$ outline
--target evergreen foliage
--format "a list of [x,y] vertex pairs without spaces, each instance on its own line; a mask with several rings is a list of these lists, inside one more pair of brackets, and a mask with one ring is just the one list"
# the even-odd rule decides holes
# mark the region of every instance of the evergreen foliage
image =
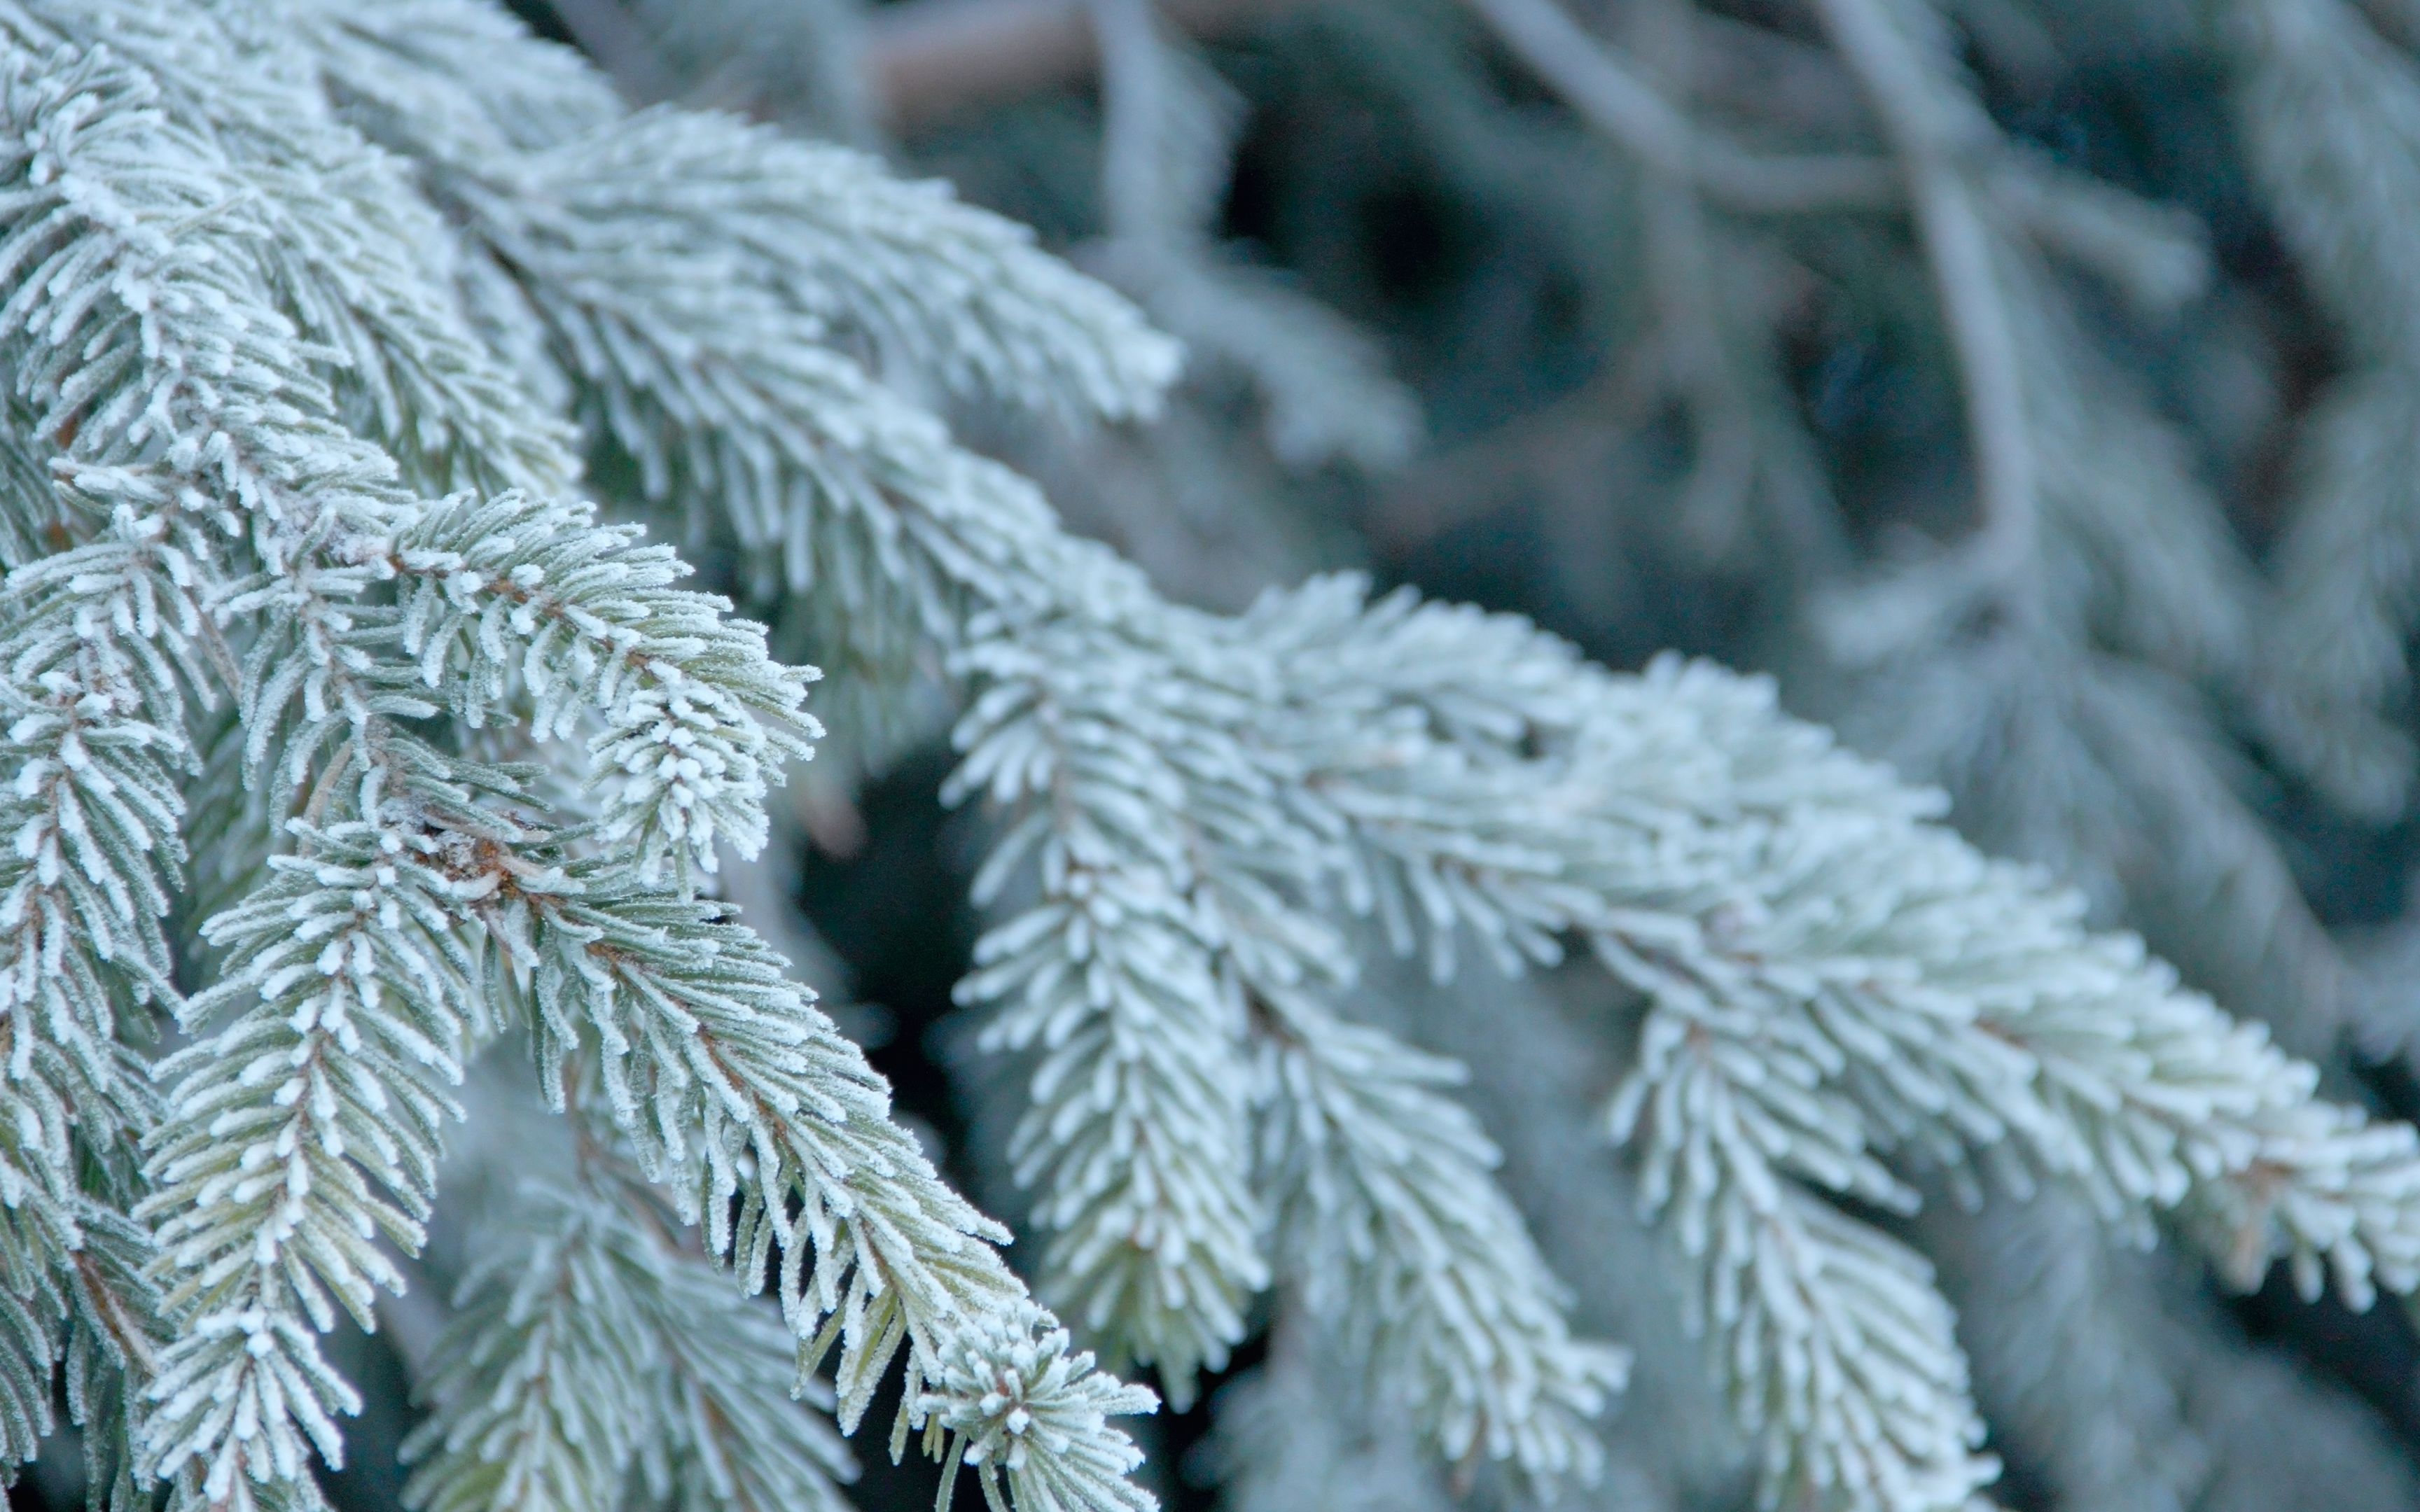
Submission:
[[[44,1452],[60,1379],[96,1507],[313,1508],[365,1401],[329,1340],[405,1321],[441,1276],[452,1298],[415,1363],[425,1416],[402,1444],[411,1508],[844,1505],[852,1436],[889,1390],[892,1459],[915,1447],[999,1512],[1149,1512],[1125,1418],[1191,1397],[1266,1322],[1271,1363],[1224,1407],[1215,1453],[1240,1507],[1695,1493],[1721,1472],[1646,1459],[1606,1428],[1626,1391],[1670,1399],[1668,1328],[1624,1347],[1602,1297],[1652,1273],[1678,1297],[1768,1508],[1943,1512],[1979,1504],[2002,1471],[1984,1407],[2036,1424],[2041,1389],[1968,1353],[1952,1300],[2031,1284],[1965,1212],[2041,1214],[2080,1265],[2170,1231],[2246,1288],[2273,1267],[2356,1309],[2420,1286],[2420,1134],[2329,1085],[2340,1015],[2380,1019],[2219,766],[2197,696],[2240,698],[2288,760],[2350,806],[2398,805],[2410,753],[2390,723],[2411,615],[2395,454],[2409,354],[2382,320],[2314,422],[2274,644],[2250,645],[2257,584],[2157,404],[2094,345],[2069,275],[2173,310],[2211,275],[2193,225],[2015,141],[1980,104],[1946,10],[1908,0],[1815,0],[1807,8],[1861,112],[1855,140],[1789,158],[1691,116],[1692,10],[1654,0],[1612,41],[1546,0],[1370,19],[1368,69],[1431,43],[1468,63],[1485,32],[1627,157],[1665,391],[1688,422],[1677,530],[1707,564],[1788,551],[1793,687],[1945,796],[1781,711],[1775,683],[1673,655],[1616,673],[1529,622],[1321,574],[1226,614],[1179,603],[941,416],[1008,416],[1006,450],[1100,446],[1226,383],[1279,470],[1381,469],[1418,443],[1419,403],[1363,331],[1221,243],[1216,224],[1241,119],[1231,90],[1144,0],[1094,0],[1105,147],[1095,284],[1013,224],[849,149],[678,103],[628,109],[601,71],[486,0],[0,0],[0,686],[10,778],[0,871],[0,1443],[14,1465]],[[944,729],[956,764],[941,794],[982,822],[973,970],[958,984],[1032,1253],[948,1186],[864,1055],[731,901],[792,821],[774,795],[823,736],[799,652],[855,780]],[[1968,455],[1976,519],[1955,545],[1870,563],[1837,525],[1814,445],[1776,407],[1771,318],[1714,285],[1796,238],[1844,263],[1920,264]],[[2323,303],[2398,310],[2412,69],[2372,54],[2340,0],[2217,5],[2250,157]],[[2104,915],[2122,907],[2223,933],[2260,1021],[2237,1021]],[[1602,1081],[1526,1100],[1504,1080],[1572,1027],[1551,995],[1586,995]],[[750,23],[607,7],[675,83]],[[1544,1165],[1589,1188],[1561,1231],[1519,1198]],[[2199,847],[2150,882],[2108,814]],[[829,123],[874,135],[841,65],[813,74]],[[835,2],[802,21],[845,61],[865,21]],[[2073,1474],[2171,1479],[2118,1446]],[[773,625],[689,587],[696,558]],[[1653,1222],[1652,1244],[1602,1215],[1610,1194]],[[2128,1412],[2176,1414],[2155,1387],[2118,1381]],[[1904,248],[1838,226],[1903,216]],[[2276,975],[2323,989],[2304,1016]]]

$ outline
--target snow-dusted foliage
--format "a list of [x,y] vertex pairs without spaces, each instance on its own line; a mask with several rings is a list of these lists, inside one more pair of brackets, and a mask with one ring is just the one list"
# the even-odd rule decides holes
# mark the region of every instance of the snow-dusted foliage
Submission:
[[[893,1433],[1016,1512],[1145,1512],[1137,1449],[1110,1420],[1155,1405],[1094,1357],[1154,1367],[1175,1401],[1232,1357],[1271,1290],[1321,1325],[1316,1368],[1345,1373],[1332,1412],[1519,1490],[1592,1481],[1630,1359],[1591,1334],[1494,1173],[1500,1152],[1455,1096],[1466,1072],[1366,1011],[1365,951],[1418,958],[1437,983],[1588,961],[1642,1003],[1634,1064],[1605,1102],[1775,1505],[1931,1512],[1966,1506],[1995,1476],[1950,1310],[1923,1257],[1867,1215],[1915,1210],[1919,1169],[1976,1197],[2063,1182],[2128,1236],[2169,1220],[2248,1284],[2278,1257],[2356,1305],[2420,1282],[2420,1138],[2317,1096],[2317,1077],[2031,871],[1988,859],[1940,825],[1941,804],[1778,711],[1767,684],[1677,658],[1618,676],[1525,623],[1321,577],[1229,618],[1171,605],[1113,551],[1064,531],[1034,485],[960,444],[918,398],[995,401],[1071,425],[1146,419],[1178,371],[1175,344],[1014,226],[859,156],[714,113],[625,109],[597,74],[481,0],[0,0],[0,618],[11,845],[1,856],[1,1426],[14,1459],[34,1454],[62,1367],[101,1493],[132,1507],[163,1479],[182,1507],[311,1507],[363,1397],[322,1344],[346,1317],[372,1328],[427,1235],[471,1062],[500,1042],[525,1055],[577,1157],[491,1192],[426,1377],[406,1499],[414,1507],[836,1504],[849,1459],[800,1396],[855,1431],[899,1366]],[[708,882],[769,839],[771,790],[814,746],[808,684],[644,526],[740,558],[866,718],[940,690],[960,763],[945,795],[993,822],[974,896],[991,919],[959,995],[1024,1081],[1008,1162],[1033,1199],[1032,1296],[996,1251],[1008,1233],[946,1187],[862,1055]],[[1106,265],[1150,291],[1211,286],[1198,206],[1143,203],[1183,113],[1143,120],[1136,70],[1182,69],[1139,6],[1100,4],[1130,162]],[[1360,385],[1349,420],[1272,434],[1281,452],[1380,459],[1406,439],[1401,396],[1337,327],[1288,332]],[[1954,240],[1978,190],[1943,159],[1927,231]],[[1905,51],[1883,7],[1826,5],[1844,38]],[[1942,154],[1916,103],[1908,157]]]
[[2404,647],[2420,609],[2420,559],[2414,559],[2412,440],[2420,431],[2411,376],[2420,364],[2420,275],[2394,250],[2420,202],[2420,81],[2408,62],[2386,51],[2367,18],[2340,0],[2248,0],[2218,8],[2236,67],[2235,102],[2252,164],[2321,302],[2347,340],[2346,363],[2305,424],[2294,461],[2298,505],[2281,560],[2286,598],[2264,708],[2268,732],[2284,754],[2351,810],[2390,819],[2407,808],[2415,751],[2399,707],[2411,677]]
[[[9,993],[30,1215],[53,1214],[26,1280],[51,1294],[50,1355],[104,1318],[115,1420],[87,1425],[201,1504],[311,1500],[310,1455],[338,1464],[356,1391],[325,1363],[317,1336],[402,1281],[384,1246],[417,1247],[465,1058],[501,1032],[535,1033],[553,1096],[605,1105],[689,1219],[711,1210],[708,1242],[752,1276],[781,1249],[785,1317],[810,1368],[837,1344],[848,1422],[902,1346],[939,1453],[967,1434],[962,1360],[1016,1350],[1078,1383],[1090,1378],[986,1247],[1005,1236],[941,1187],[860,1057],[747,932],[692,895],[720,841],[747,853],[764,841],[766,792],[817,732],[802,706],[811,672],[782,667],[720,600],[672,586],[686,568],[578,501],[549,502],[504,484],[569,487],[579,470],[561,425],[453,280],[469,253],[399,165],[335,116],[346,50],[378,45],[333,13],[65,6],[8,11],[8,325],[18,448],[39,471],[15,513],[9,696],[18,760]],[[197,707],[225,701],[240,716],[244,760],[216,774],[268,796],[267,868],[256,887],[200,927],[200,990],[179,993],[161,921],[177,896],[183,811],[243,798],[195,791]],[[562,1477],[567,1422],[535,1408],[505,1414],[521,1431],[448,1434],[420,1485],[448,1505],[489,1480],[514,1505]],[[1145,1405],[1135,1392],[1094,1390],[1096,1411],[1057,1426],[1035,1473],[1076,1502],[1114,1498],[1133,1454],[1097,1411]],[[109,1281],[124,1211],[149,1229],[149,1285],[93,1295]],[[193,1038],[147,1070],[120,1046],[163,1006]],[[985,224],[997,263],[1023,257],[1043,288],[1085,286]],[[495,260],[483,275],[534,316],[543,275]],[[565,70],[499,19],[467,8],[453,20]],[[551,1251],[572,1285],[609,1273],[573,1234]],[[537,762],[587,801],[548,805]],[[675,1311],[703,1293],[666,1286],[648,1305]],[[966,213],[934,206],[936,242]],[[609,1480],[627,1453],[591,1443]]]

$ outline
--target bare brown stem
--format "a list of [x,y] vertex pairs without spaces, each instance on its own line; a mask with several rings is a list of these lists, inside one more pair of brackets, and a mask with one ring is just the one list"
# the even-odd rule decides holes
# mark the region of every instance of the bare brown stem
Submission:
[[[910,0],[905,4],[878,8],[868,19],[868,54],[880,111],[894,131],[930,123],[956,113],[1002,103],[1084,80],[1098,67],[1099,52],[1085,0]],[[1167,22],[1197,37],[1218,37],[1300,0],[1164,0],[1158,8]]]

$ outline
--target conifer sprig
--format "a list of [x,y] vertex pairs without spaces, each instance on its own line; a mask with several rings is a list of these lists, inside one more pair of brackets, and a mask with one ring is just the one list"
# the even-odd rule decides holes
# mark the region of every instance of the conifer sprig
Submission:
[[[679,563],[571,508],[504,496],[426,502],[397,485],[395,461],[350,431],[322,372],[345,357],[300,338],[294,267],[272,256],[280,218],[243,213],[255,198],[301,215],[296,180],[225,144],[257,119],[190,110],[209,90],[162,91],[137,68],[67,46],[20,12],[13,101],[25,118],[13,267],[49,251],[29,289],[61,305],[16,316],[30,341],[19,393],[67,437],[76,490],[134,547],[98,542],[20,570],[9,587],[46,625],[76,628],[76,599],[126,602],[106,628],[186,656],[173,678],[137,658],[129,715],[151,718],[182,758],[183,687],[235,693],[254,774],[302,805],[262,890],[205,926],[218,978],[178,1011],[204,1036],[159,1068],[170,1099],[147,1164],[172,1338],[145,1373],[142,1466],[217,1506],[308,1498],[307,1458],[343,1461],[335,1417],[359,1404],[316,1344],[340,1304],[366,1325],[375,1292],[402,1283],[376,1239],[415,1248],[433,1196],[440,1139],[465,1057],[500,1026],[491,925],[516,898],[565,884],[517,775],[448,755],[418,732],[440,718],[474,730],[500,714],[543,736],[593,714],[591,755],[629,779],[587,843],[629,846],[638,877],[762,839],[764,789],[809,738],[801,676],[773,666],[753,628],[723,620],[719,600],[669,589]],[[917,1349],[940,1350],[971,1312],[1021,1294],[977,1237],[1001,1237],[943,1191],[910,1148],[907,1157],[955,1226],[946,1233],[910,1223],[876,1241],[811,1218],[831,1276],[861,1254],[885,1306],[908,1291]],[[917,1245],[983,1255],[952,1263],[982,1283],[972,1303],[926,1283]],[[814,1182],[843,1180],[889,1141],[812,1149]],[[85,872],[123,915],[165,911],[164,892],[136,893],[87,858]],[[178,815],[163,789],[122,828],[174,839]],[[32,687],[70,644],[54,629],[17,658]],[[831,1107],[819,1063],[769,1095]],[[159,550],[174,527],[207,537],[227,563]],[[37,830],[27,853],[38,887],[63,875]],[[841,1057],[875,1099],[860,1115],[881,1120],[880,1090],[850,1049]],[[531,965],[524,938],[505,942],[504,976]],[[1131,1452],[1111,1447],[1085,1461],[1122,1473]],[[459,385],[419,401],[477,403],[478,388]],[[58,726],[25,716],[16,738],[37,741]],[[392,320],[364,338],[394,346],[405,332]],[[139,406],[112,398],[111,381],[133,381]],[[795,991],[771,1006],[794,1018],[806,1011]],[[142,595],[174,588],[164,618]],[[139,725],[116,743],[145,751]]]
[[[839,1427],[856,1429],[894,1362],[908,1379],[892,1435],[974,1476],[996,1512],[1146,1512],[1121,1416],[1156,1399],[1109,1377],[1000,1259],[1006,1232],[944,1186],[868,1064],[754,933],[698,890],[721,846],[760,847],[783,764],[811,752],[806,682],[664,549],[579,501],[582,454],[617,501],[754,556],[746,581],[880,702],[917,681],[960,701],[952,802],[981,798],[1002,826],[974,891],[997,915],[961,995],[1027,1078],[1011,1159],[1046,1232],[1036,1284],[1112,1355],[1156,1364],[1174,1398],[1228,1359],[1272,1284],[1327,1313],[1373,1402],[1466,1467],[1498,1461],[1542,1482],[1590,1475],[1621,1356],[1590,1340],[1491,1173],[1495,1149],[1448,1094],[1461,1070],[1351,1019],[1365,934],[1458,981],[1471,955],[1509,971],[1591,957],[1646,1003],[1637,1054],[1605,1119],[1637,1151],[1776,1501],[1947,1512],[1993,1475],[1948,1309],[1923,1259],[1839,1204],[1911,1210],[1921,1165],[1969,1190],[2070,1181],[2130,1233],[2175,1213],[2248,1283],[2277,1256],[2356,1303],[2420,1282],[2420,1141],[2316,1097],[2316,1078],[2028,871],[1990,861],[1937,825],[1940,804],[1776,712],[1768,687],[1699,664],[1616,676],[1524,624],[1322,579],[1232,619],[1179,608],[906,396],[910,384],[1087,421],[1147,416],[1175,371],[1171,344],[1009,225],[858,158],[717,116],[622,110],[601,80],[471,0],[9,3],[0,24],[0,351],[10,375],[0,469],[0,696],[16,778],[0,797],[0,1006],[8,1040],[0,1111],[0,1448],[30,1449],[60,1361],[115,1485],[168,1477],[189,1507],[310,1506],[359,1396],[321,1351],[340,1308],[366,1326],[424,1239],[470,1058],[526,1035],[543,1088],[666,1194],[541,1180],[468,1275],[410,1494],[432,1508],[767,1496],[829,1505],[834,1456],[769,1389],[832,1365]],[[1896,69],[1956,106],[1935,33],[1883,6],[1830,8],[1879,100]],[[175,945],[188,811],[256,851],[211,866],[247,889]],[[1936,242],[1991,187],[1897,122]],[[2000,466],[2012,604],[2040,611],[2030,484]],[[137,1074],[155,1009],[192,1037]],[[2009,353],[1969,353],[1970,378],[2007,400]],[[770,1275],[780,1314],[739,1299]],[[237,730],[197,740],[221,700]]]

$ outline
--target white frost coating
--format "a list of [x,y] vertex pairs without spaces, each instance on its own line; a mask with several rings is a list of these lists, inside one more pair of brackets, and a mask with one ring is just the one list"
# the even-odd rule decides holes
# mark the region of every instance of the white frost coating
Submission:
[[[778,1236],[795,1347],[810,1366],[838,1342],[850,1420],[904,1342],[928,1376],[986,1318],[1035,1316],[985,1242],[1004,1237],[940,1187],[853,1050],[749,935],[688,897],[689,872],[763,841],[767,788],[814,733],[800,706],[809,674],[768,659],[761,632],[672,584],[685,569],[588,508],[493,488],[437,499],[422,481],[569,481],[557,423],[519,409],[473,334],[441,246],[415,264],[369,257],[362,203],[317,190],[355,172],[395,189],[393,168],[332,115],[267,11],[231,12],[225,29],[175,7],[0,9],[8,119],[1,218],[15,442],[61,480],[19,490],[7,593],[10,740],[23,753],[10,876],[12,1041],[39,1175],[56,1196],[87,1150],[152,1228],[159,1294],[109,1258],[123,1245],[109,1211],[44,1198],[52,1243],[83,1280],[55,1301],[61,1318],[101,1318],[113,1417],[89,1426],[130,1443],[186,1504],[285,1506],[316,1504],[307,1462],[343,1460],[336,1416],[356,1408],[317,1336],[342,1306],[365,1323],[377,1291],[401,1283],[379,1239],[415,1246],[432,1201],[442,1127],[467,1052],[521,1012],[534,985],[549,1023],[609,1039],[617,1073],[588,1093],[617,1109],[689,1201],[726,1213],[737,1158],[752,1171],[739,1238],[749,1264]],[[203,927],[210,985],[178,1003],[156,922],[180,885],[177,829],[199,760],[183,739],[185,700],[232,696],[244,728],[244,761],[209,769],[265,788],[289,816],[258,889]],[[1095,1412],[1035,1451],[1063,1505],[1141,1505],[1120,1479],[1133,1452]],[[522,769],[484,764],[435,731],[566,750],[598,816],[550,829]],[[113,1046],[109,1013],[120,994],[167,999],[196,1034],[157,1070],[164,1109]],[[608,1094],[644,1078],[673,1109],[702,1064],[714,1089],[643,1131],[638,1108]],[[439,217],[405,207],[378,230],[441,235]],[[1094,1390],[1104,1411],[1147,1405],[1147,1393]],[[849,1272],[846,1328],[821,1334]],[[140,1171],[108,1147],[147,1134]]]
[[[20,1306],[46,1342],[76,1318],[103,1335],[96,1425],[196,1506],[305,1505],[354,1397],[318,1338],[400,1279],[379,1242],[418,1244],[467,1057],[504,1028],[531,1033],[544,1092],[704,1233],[701,1257],[634,1247],[571,1192],[535,1197],[472,1287],[412,1495],[449,1509],[499,1494],[576,1502],[629,1468],[706,1500],[752,1475],[788,1501],[827,1495],[825,1460],[705,1467],[705,1394],[762,1392],[770,1326],[799,1370],[833,1359],[840,1426],[855,1429],[894,1360],[909,1377],[897,1430],[1019,1508],[1143,1512],[1133,1445],[1107,1421],[1152,1400],[1106,1375],[998,1258],[1002,1231],[943,1186],[866,1063],[757,937],[694,889],[719,841],[761,842],[769,788],[813,739],[805,683],[717,599],[678,589],[679,561],[576,501],[572,426],[623,501],[743,555],[796,628],[876,702],[919,679],[960,699],[954,799],[984,799],[1004,822],[975,890],[998,914],[962,993],[1031,1076],[1012,1160],[1037,1197],[1040,1288],[1111,1356],[1156,1363],[1174,1395],[1228,1357],[1269,1286],[1327,1313],[1378,1412],[1443,1458],[1547,1483],[1591,1474],[1622,1356],[1574,1333],[1565,1295],[1492,1178],[1496,1149],[1449,1095],[1460,1070],[1351,1018],[1360,920],[1450,981],[1474,949],[1508,970],[1590,955],[1648,1000],[1637,1057],[1606,1119],[1631,1143],[1774,1499],[1878,1512],[1948,1512],[1993,1476],[1948,1311],[1923,1261],[1833,1199],[1907,1209],[1903,1161],[1935,1163],[1973,1188],[2064,1180],[2132,1233],[2172,1211],[2246,1281],[2278,1255],[2356,1301],[2420,1280],[2420,1156],[2412,1131],[2314,1100],[2314,1076],[2028,872],[1988,860],[1935,824],[1939,805],[1777,713],[1764,685],[1680,661],[1617,677],[1521,623],[1324,579],[1229,619],[1172,608],[1111,552],[1067,536],[1030,484],[960,448],[890,377],[1093,417],[1146,414],[1173,370],[1171,344],[1009,226],[854,158],[714,116],[621,112],[597,79],[476,3],[0,4],[0,365],[9,374],[0,485],[9,849],[0,855],[0,1011],[7,1012],[9,1242],[75,1280]],[[159,924],[186,892],[178,826],[255,801],[256,880],[180,961]],[[119,1044],[114,1014],[157,1000],[193,1033],[147,1080]],[[731,1345],[690,1372],[684,1450],[650,1368],[713,1328]],[[703,1301],[706,1257],[778,1290],[781,1322]],[[227,702],[241,759],[188,741],[190,704]],[[587,1399],[540,1399],[542,1358],[599,1382]],[[595,1319],[566,1313],[542,1278],[614,1300]]]

